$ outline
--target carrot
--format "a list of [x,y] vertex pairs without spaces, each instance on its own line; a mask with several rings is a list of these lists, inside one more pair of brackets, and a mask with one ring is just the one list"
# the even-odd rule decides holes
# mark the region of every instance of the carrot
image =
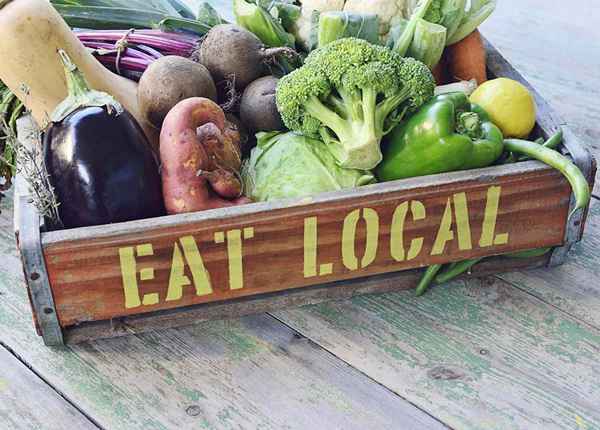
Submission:
[[437,65],[433,68],[432,72],[435,79],[437,85],[443,85],[449,83],[450,79],[449,80],[448,65],[446,59],[446,55],[443,55]]
[[456,80],[468,80],[475,79],[479,85],[487,81],[486,64],[486,54],[481,35],[478,30],[476,30],[461,41],[447,47],[447,53],[448,69],[451,76]]

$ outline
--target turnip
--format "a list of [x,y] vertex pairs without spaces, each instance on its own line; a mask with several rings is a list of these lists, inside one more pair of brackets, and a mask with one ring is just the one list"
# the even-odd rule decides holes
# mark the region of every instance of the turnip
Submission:
[[259,131],[273,131],[282,130],[285,128],[277,108],[275,96],[278,79],[272,76],[266,76],[258,79],[251,83],[245,90],[242,97],[240,105],[240,116],[242,121],[250,130],[253,134]]
[[299,56],[293,49],[286,47],[266,48],[257,36],[243,28],[233,24],[221,24],[212,28],[207,34],[200,47],[199,59],[201,64],[207,67],[216,82],[228,80],[233,80],[237,89],[242,90],[249,84],[261,76],[268,74],[268,65],[276,63],[276,56],[283,56],[294,60]]
[[192,97],[203,97],[216,101],[217,91],[213,80],[206,67],[191,60],[177,56],[164,56],[153,62],[144,73],[139,83],[137,94],[140,109],[146,120],[156,128],[160,128],[168,112],[180,101]]

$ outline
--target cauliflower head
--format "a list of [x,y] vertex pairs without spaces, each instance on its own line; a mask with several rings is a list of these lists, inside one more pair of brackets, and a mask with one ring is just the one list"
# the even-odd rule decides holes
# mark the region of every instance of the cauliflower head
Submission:
[[380,22],[380,28],[379,33],[381,41],[385,41],[392,25],[393,25],[393,20],[405,16],[412,0],[371,0],[367,1],[363,0],[346,0],[343,9],[344,11],[365,14],[369,13],[378,15]]
[[309,51],[311,47],[311,42],[310,42],[313,25],[313,13],[316,12],[343,11],[345,0],[300,0],[301,10],[301,15],[296,22],[294,26],[291,30],[302,49]]

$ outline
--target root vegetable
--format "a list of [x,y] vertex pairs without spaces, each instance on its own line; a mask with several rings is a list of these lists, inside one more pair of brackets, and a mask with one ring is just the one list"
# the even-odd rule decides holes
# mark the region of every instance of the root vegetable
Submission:
[[478,30],[475,31],[459,42],[449,46],[446,49],[449,74],[455,80],[462,80],[466,81],[475,79],[479,85],[487,81],[486,60],[486,53],[482,38]]
[[163,123],[160,142],[160,156],[162,164],[162,174],[163,194],[167,211],[171,214],[190,212],[242,204],[250,202],[247,198],[241,197],[241,184],[239,178],[239,171],[241,162],[239,142],[239,133],[234,133],[228,125],[223,111],[215,102],[206,98],[194,97],[179,102],[167,115]]
[[215,171],[199,171],[198,175],[206,178],[215,192],[224,198],[231,199],[239,198],[242,194],[242,185],[239,176],[233,172],[228,170],[219,169]]
[[277,108],[275,96],[278,79],[272,76],[267,76],[258,79],[250,84],[245,90],[243,94],[240,106],[240,116],[242,121],[250,130],[253,134],[259,131],[275,131],[284,129],[284,125]]
[[447,49],[444,54],[436,66],[433,68],[432,73],[435,79],[438,86],[447,84],[451,81],[448,70],[448,66],[446,56]]
[[207,67],[216,82],[234,79],[236,88],[241,90],[253,81],[268,73],[267,65],[274,62],[277,56],[282,55],[292,59],[298,58],[298,54],[292,49],[286,47],[266,48],[257,36],[243,28],[233,24],[220,24],[210,30],[201,44],[199,57],[200,63]]
[[239,136],[240,147],[243,155],[246,151],[250,143],[250,137],[248,129],[242,121],[236,116],[230,113],[226,113],[226,127],[229,133],[237,133]]
[[216,87],[212,78],[206,67],[188,59],[177,56],[165,56],[153,62],[144,73],[139,83],[137,94],[138,102],[142,114],[150,124],[159,129],[169,111],[180,101],[192,97],[204,97],[216,101],[217,93]]

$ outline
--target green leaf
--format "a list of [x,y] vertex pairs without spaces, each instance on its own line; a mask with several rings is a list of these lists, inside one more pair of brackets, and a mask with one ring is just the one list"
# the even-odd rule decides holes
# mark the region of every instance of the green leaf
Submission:
[[327,145],[321,141],[290,132],[286,133],[257,133],[258,146],[252,150],[249,160],[243,165],[242,174],[246,195],[257,201],[265,201],[312,196],[324,192],[356,187],[376,182],[372,172],[350,169],[345,169],[338,166]]
[[198,12],[197,20],[203,23],[212,27],[213,26],[225,23],[227,23],[219,14],[216,10],[211,4],[207,2],[203,2],[200,6]]
[[166,17],[163,13],[144,10],[130,9],[131,8],[124,9],[109,7],[87,6],[76,6],[55,4],[54,6],[57,10],[71,27],[95,29],[110,29],[151,28]]
[[295,48],[295,39],[293,35],[286,32],[281,23],[275,18],[263,7],[250,1],[242,0],[234,0],[234,11],[237,23],[256,35],[267,47],[277,47],[286,46]]
[[422,19],[417,21],[413,40],[407,52],[407,56],[414,58],[426,64],[431,70],[440,61],[446,44],[446,28],[441,25],[432,23]]
[[471,0],[471,6],[464,16],[458,28],[450,38],[448,36],[447,45],[450,45],[459,42],[469,35],[475,30],[492,14],[496,7],[497,1],[495,0]]
[[319,17],[318,46],[321,47],[335,40],[346,37],[354,37],[366,40],[374,44],[379,44],[379,20],[377,15],[371,14],[356,14],[339,11],[321,13]]

